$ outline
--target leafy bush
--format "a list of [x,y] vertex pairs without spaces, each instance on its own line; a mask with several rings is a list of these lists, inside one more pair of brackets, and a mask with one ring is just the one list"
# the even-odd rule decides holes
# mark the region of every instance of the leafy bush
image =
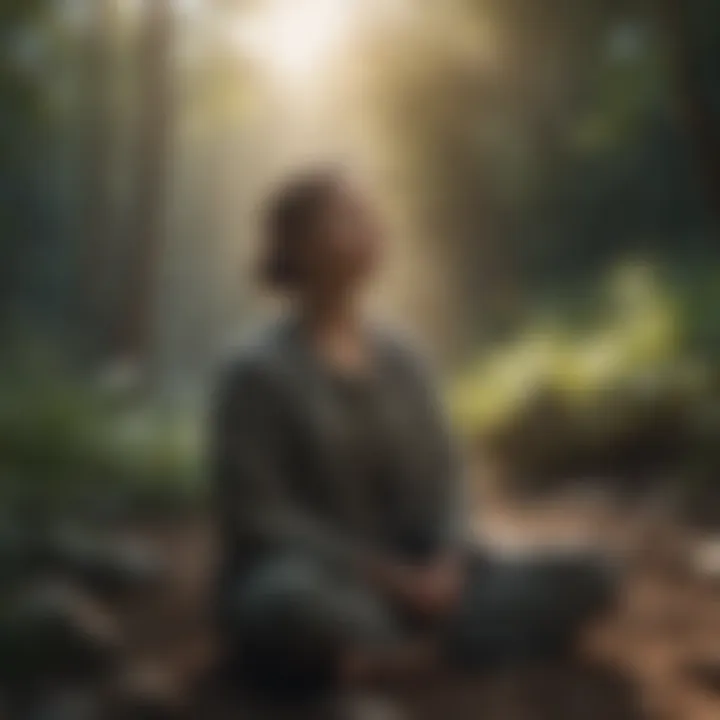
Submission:
[[198,492],[199,424],[195,413],[171,413],[135,399],[126,394],[54,373],[33,373],[29,375],[15,374],[3,389],[0,410],[0,501],[8,512],[27,513],[43,516],[90,510],[111,510],[150,502],[171,505],[194,498]]
[[540,482],[553,478],[605,474],[634,480],[696,473],[699,468],[717,467],[717,451],[708,437],[719,437],[720,419],[710,411],[715,405],[709,366],[686,350],[679,302],[659,281],[650,267],[637,263],[623,266],[610,278],[596,323],[588,329],[580,330],[546,322],[530,329],[512,343],[489,352],[451,388],[451,405],[458,425],[489,452],[496,454],[519,478]]

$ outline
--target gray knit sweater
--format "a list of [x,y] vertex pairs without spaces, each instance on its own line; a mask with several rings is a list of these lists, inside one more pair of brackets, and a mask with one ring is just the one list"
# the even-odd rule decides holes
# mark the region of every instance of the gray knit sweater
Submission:
[[[341,566],[350,566],[368,553],[431,553],[459,540],[463,532],[458,477],[451,441],[438,397],[418,355],[392,334],[372,329],[373,373],[363,386],[355,389],[363,398],[364,413],[338,389],[337,377],[314,353],[299,322],[286,319],[264,329],[254,341],[246,344],[224,372],[216,400],[213,433],[214,488],[220,520],[224,574],[235,577],[245,566],[267,553],[291,549],[309,553]],[[358,444],[358,426],[369,430]],[[376,455],[364,459],[359,452]]]

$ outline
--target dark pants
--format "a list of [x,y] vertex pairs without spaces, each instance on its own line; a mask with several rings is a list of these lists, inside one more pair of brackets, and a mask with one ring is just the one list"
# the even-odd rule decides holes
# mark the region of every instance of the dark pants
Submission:
[[[389,647],[413,635],[412,626],[369,587],[347,573],[326,567],[315,559],[290,553],[265,560],[243,578],[226,604],[230,644],[237,649],[236,660],[244,679],[257,689],[273,697],[314,697],[333,688],[341,654],[349,648]],[[540,661],[565,653],[581,626],[609,607],[614,596],[614,576],[607,562],[587,554],[559,554],[501,558],[477,553],[470,560],[464,595],[456,611],[441,630],[442,648],[449,663],[467,669],[494,668],[503,665]]]

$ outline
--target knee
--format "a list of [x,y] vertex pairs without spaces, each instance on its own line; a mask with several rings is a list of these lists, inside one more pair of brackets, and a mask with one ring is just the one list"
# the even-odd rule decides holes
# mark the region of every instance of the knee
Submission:
[[243,680],[255,690],[277,697],[285,696],[294,701],[303,696],[313,696],[326,690],[335,680],[342,649],[341,640],[331,620],[323,610],[327,605],[327,590],[318,569],[313,563],[301,560],[283,560],[265,566],[244,581],[231,600],[229,624],[231,642],[235,647],[234,658]]

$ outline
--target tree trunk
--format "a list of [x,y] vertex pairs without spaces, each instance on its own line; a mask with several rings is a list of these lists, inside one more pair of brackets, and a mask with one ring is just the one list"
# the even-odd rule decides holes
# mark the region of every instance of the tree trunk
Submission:
[[92,4],[91,18],[84,55],[86,92],[86,132],[83,154],[84,161],[83,202],[81,306],[83,334],[93,356],[100,351],[103,332],[108,325],[107,263],[113,224],[112,175],[114,114],[113,109],[113,81],[114,63],[113,40],[117,10],[115,0],[95,0]]
[[124,359],[146,365],[151,351],[157,282],[165,225],[165,199],[167,183],[167,165],[170,146],[171,83],[172,0],[149,0],[145,4],[145,16],[141,33],[137,67],[140,86],[138,95],[139,121],[132,189],[134,196],[129,224],[129,241],[131,245],[129,275],[118,340],[119,352]]
[[676,108],[704,177],[710,208],[716,219],[720,224],[720,119],[702,85],[702,80],[694,57],[689,4],[687,0],[657,0],[659,23],[667,50],[669,69],[674,92]]

